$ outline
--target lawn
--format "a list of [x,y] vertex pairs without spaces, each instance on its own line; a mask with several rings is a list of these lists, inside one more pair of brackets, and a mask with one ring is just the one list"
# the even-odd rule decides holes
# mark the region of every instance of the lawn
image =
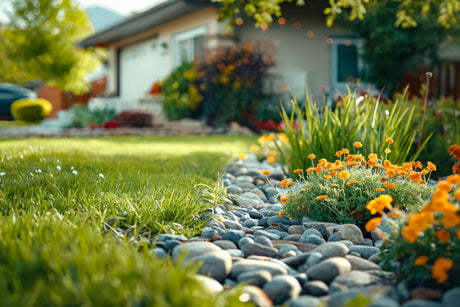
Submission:
[[[240,152],[244,152],[257,140],[252,137],[202,136],[196,137],[112,137],[102,138],[0,140],[0,263],[0,306],[18,306],[87,305],[102,306],[137,305],[172,306],[211,306],[214,300],[198,298],[192,276],[195,268],[176,268],[155,259],[141,239],[150,238],[161,231],[189,236],[197,234],[205,221],[203,217],[209,206],[198,199],[195,185],[199,183],[211,184],[217,180],[219,171]],[[123,238],[115,239],[111,231],[116,228]]]

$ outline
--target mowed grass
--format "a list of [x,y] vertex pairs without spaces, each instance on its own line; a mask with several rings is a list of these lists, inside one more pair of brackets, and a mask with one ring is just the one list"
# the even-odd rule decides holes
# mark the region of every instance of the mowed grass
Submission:
[[[217,180],[219,171],[240,152],[244,152],[257,140],[253,137],[208,136],[204,137],[110,137],[104,138],[0,140],[0,298],[0,306],[61,306],[65,305],[114,306],[212,306],[216,298],[202,298],[193,277],[196,268],[179,268],[158,260],[152,254],[147,240],[162,232],[191,236],[200,232],[210,205],[199,200],[195,186],[199,183],[211,184]],[[237,304],[232,295],[221,300],[226,304]]]

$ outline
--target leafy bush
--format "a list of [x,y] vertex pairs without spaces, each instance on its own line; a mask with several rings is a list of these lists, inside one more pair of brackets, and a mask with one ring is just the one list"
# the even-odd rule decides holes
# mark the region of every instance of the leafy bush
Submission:
[[[348,92],[350,94],[342,99],[334,110],[325,105],[322,109],[307,99],[303,109],[296,101],[292,101],[293,108],[290,115],[281,107],[282,116],[285,126],[283,130],[289,141],[288,143],[280,142],[278,147],[281,163],[287,166],[291,172],[296,169],[306,169],[309,165],[307,155],[313,152],[319,156],[329,160],[335,159],[335,148],[350,148],[355,140],[360,140],[363,144],[362,154],[367,155],[374,152],[383,152],[386,146],[383,138],[390,137],[396,140],[388,158],[396,164],[401,164],[406,162],[417,132],[415,129],[416,125],[414,114],[414,108],[410,109],[403,95],[393,103],[389,102],[384,104],[377,99],[369,97],[356,97],[355,93]],[[420,149],[411,156],[410,160],[415,160],[425,145],[426,139]]]
[[258,114],[254,114],[254,109],[265,113],[269,112],[268,99],[262,92],[263,80],[268,68],[273,64],[266,47],[260,43],[255,43],[242,46],[219,47],[207,49],[204,58],[199,58],[193,63],[184,64],[175,70],[171,74],[162,84],[162,94],[164,98],[163,104],[165,112],[169,119],[175,119],[187,117],[206,119],[208,123],[215,125],[236,121],[240,123],[256,126]]
[[196,81],[197,75],[196,69],[193,63],[185,63],[174,70],[166,80],[162,83],[163,107],[164,111],[169,120],[173,120],[190,117],[198,117],[197,105],[201,102],[203,98],[199,93],[193,82]]
[[14,102],[11,106],[11,112],[15,119],[27,122],[33,122],[42,120],[51,113],[52,109],[52,104],[48,101],[44,99],[40,98],[34,99],[21,99]]
[[[369,231],[376,229],[383,219],[387,224],[392,226],[392,233],[386,235],[381,250],[382,265],[386,270],[395,271],[399,280],[408,280],[410,286],[414,287],[422,285],[433,287],[448,288],[460,285],[460,218],[459,214],[460,198],[460,175],[453,175],[438,184],[437,188],[430,201],[418,212],[393,218],[391,214],[393,208],[391,204],[392,198],[386,195],[368,203],[368,209],[379,212],[382,216],[370,220],[366,227]],[[382,209],[391,210],[388,214]]]
[[[298,184],[294,186],[292,181],[286,180],[282,181],[282,187],[290,187],[281,199],[284,204],[285,213],[291,218],[301,220],[304,216],[320,221],[339,223],[351,223],[362,225],[370,219],[371,215],[366,209],[367,202],[385,192],[394,198],[396,206],[402,210],[412,210],[416,209],[421,200],[431,197],[432,189],[424,184],[429,178],[430,173],[436,169],[434,165],[430,163],[424,170],[419,162],[405,163],[401,166],[393,164],[388,160],[378,158],[376,154],[370,154],[367,160],[359,151],[363,148],[360,142],[354,142],[358,152],[352,155],[347,148],[335,153],[339,159],[332,163],[323,158],[316,162],[316,157],[313,153],[308,156],[311,161],[311,168],[293,170],[298,178]],[[386,145],[389,150],[390,144]],[[386,140],[392,143],[391,139]]]
[[119,126],[124,127],[150,127],[152,124],[152,114],[144,112],[132,111],[125,111],[117,115],[117,120],[119,124]]

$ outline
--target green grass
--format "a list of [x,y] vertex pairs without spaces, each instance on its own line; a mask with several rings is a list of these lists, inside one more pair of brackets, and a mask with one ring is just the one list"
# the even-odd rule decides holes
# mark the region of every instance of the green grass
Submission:
[[[158,260],[148,251],[149,247],[141,238],[152,238],[156,233],[165,232],[191,236],[201,231],[209,205],[199,200],[195,185],[199,183],[210,184],[218,178],[218,172],[234,157],[255,142],[255,137],[122,137],[67,139],[29,139],[0,141],[0,298],[0,306],[61,306],[65,305],[116,306],[212,306],[216,298],[200,298],[199,287],[192,277],[196,269],[177,267]],[[110,233],[115,226],[123,229],[123,237],[119,238]],[[226,304],[237,304],[233,295],[222,300]]]

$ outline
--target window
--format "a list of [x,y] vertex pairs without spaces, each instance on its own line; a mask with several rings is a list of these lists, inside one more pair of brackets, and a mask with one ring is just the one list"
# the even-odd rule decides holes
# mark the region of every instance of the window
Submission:
[[347,92],[347,85],[351,86],[363,76],[364,64],[360,56],[360,52],[364,43],[363,39],[342,38],[332,38],[330,45],[330,68],[331,90],[334,94],[337,88],[342,93]]
[[194,57],[198,54],[204,49],[205,45],[205,37],[207,30],[205,26],[203,26],[189,31],[178,34],[173,37],[173,43],[174,67],[177,67],[184,63],[193,61]]

